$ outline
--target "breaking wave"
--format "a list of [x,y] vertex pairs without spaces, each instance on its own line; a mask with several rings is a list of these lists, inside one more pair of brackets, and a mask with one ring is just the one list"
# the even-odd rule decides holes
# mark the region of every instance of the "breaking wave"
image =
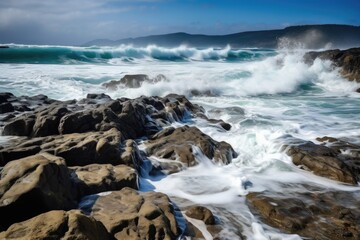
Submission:
[[89,63],[105,63],[113,64],[119,62],[135,62],[140,60],[153,61],[169,61],[176,62],[199,61],[220,61],[231,62],[248,61],[265,58],[276,54],[273,50],[255,49],[233,49],[229,46],[222,48],[193,48],[185,46],[181,46],[174,48],[168,48],[151,45],[144,47],[136,48],[129,45],[125,45],[117,47],[78,47],[56,46],[19,45],[18,45],[10,44],[8,48],[0,48],[0,63],[20,63],[43,64],[66,64]]

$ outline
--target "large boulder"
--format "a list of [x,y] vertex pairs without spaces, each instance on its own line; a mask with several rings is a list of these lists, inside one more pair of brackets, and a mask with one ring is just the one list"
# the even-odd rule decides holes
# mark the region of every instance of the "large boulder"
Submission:
[[52,239],[75,240],[81,240],[85,239],[92,240],[104,240],[111,239],[109,234],[103,224],[91,217],[84,215],[78,210],[65,211],[59,210],[54,210],[40,215],[25,221],[13,224],[5,231],[0,233],[0,239],[25,239],[29,240],[42,239]]
[[129,187],[134,189],[138,189],[138,176],[136,170],[132,168],[125,165],[119,165],[115,166],[108,164],[92,164],[87,166],[79,167],[71,167],[71,168],[76,176],[76,181],[78,188],[78,193],[82,196],[104,192],[109,191],[120,190],[125,187]]
[[329,191],[316,191],[304,193],[294,193],[286,195],[282,193],[272,193],[268,192],[256,193],[249,193],[246,198],[251,210],[262,219],[265,223],[278,228],[288,233],[297,234],[305,238],[316,239],[343,239],[354,240],[360,238],[360,212],[359,191],[355,192]]
[[[201,158],[199,154],[203,153],[206,157],[216,163],[223,164],[227,164],[231,163],[232,159],[237,156],[231,145],[225,142],[218,142],[205,134],[195,127],[183,126],[176,129],[172,127],[167,128],[152,137],[153,138],[146,143],[146,151],[148,155],[154,155],[159,158],[173,160],[179,162],[188,167],[197,165],[198,161],[197,158]],[[200,149],[201,153],[197,153],[194,147]],[[164,164],[161,168],[167,168]]]
[[92,196],[85,197],[83,201],[85,204],[80,204],[85,211],[89,212],[92,217],[103,223],[108,231],[117,239],[175,239],[179,236],[180,232],[175,216],[174,208],[168,197],[165,194],[153,192],[139,192],[129,188],[123,188],[122,190],[100,195],[95,198],[95,202],[91,203]]
[[331,60],[336,67],[340,67],[342,75],[350,80],[354,80],[360,83],[360,48],[350,48],[352,49],[342,50],[337,49],[335,50],[329,50],[321,52],[310,52],[306,53],[304,57],[306,62],[311,63],[317,58],[325,60]]
[[345,162],[339,155],[337,151],[326,146],[314,144],[313,142],[308,142],[300,141],[300,142],[286,147],[286,153],[291,157],[294,164],[300,166],[304,169],[312,172],[317,175],[331,179],[337,181],[339,181],[350,184],[357,184],[358,177]]
[[77,194],[75,186],[71,179],[70,173],[63,159],[46,153],[12,161],[5,165],[1,172],[0,185],[0,215],[5,217],[0,217],[0,230],[3,230],[13,223],[28,219],[41,213],[51,210],[63,209],[65,210],[77,207]]
[[14,141],[11,145],[0,150],[0,164],[3,165],[10,161],[15,159],[19,156],[23,157],[35,154],[39,152],[47,152],[57,156],[63,157],[69,166],[82,166],[94,163],[109,163],[115,165],[124,163],[121,159],[122,150],[120,148],[122,137],[121,133],[115,128],[105,132],[97,132],[77,133],[53,136],[28,139],[24,138],[20,138]]

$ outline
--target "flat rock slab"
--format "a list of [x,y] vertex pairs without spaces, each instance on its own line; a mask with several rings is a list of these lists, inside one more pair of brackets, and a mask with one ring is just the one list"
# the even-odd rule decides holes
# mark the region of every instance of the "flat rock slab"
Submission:
[[340,239],[345,239],[354,240],[360,238],[360,191],[354,192],[329,191],[327,192],[318,192],[296,193],[289,195],[282,195],[282,193],[273,194],[269,192],[257,193],[251,193],[247,195],[247,201],[252,211],[260,216],[265,222],[272,226],[279,228],[288,233],[297,234],[303,237],[313,239]]
[[28,220],[11,225],[6,231],[0,233],[0,239],[16,239],[20,240],[51,239],[76,240],[81,240],[85,239],[90,240],[104,240],[111,239],[109,234],[103,224],[91,217],[84,215],[78,210],[65,211],[59,210],[44,213]]
[[78,191],[81,196],[83,196],[102,192],[120,190],[125,187],[129,187],[134,189],[138,189],[138,176],[136,170],[132,168],[125,165],[119,165],[115,166],[108,164],[92,164],[87,166],[79,167],[71,167],[71,168],[76,176],[76,182],[78,187]]
[[76,189],[70,177],[70,173],[67,168],[64,159],[45,153],[13,161],[5,165],[1,172],[0,185],[0,219],[0,230],[4,230],[10,225],[16,222],[22,221],[35,216],[41,213],[53,210],[63,209],[68,210],[77,206],[77,194]]
[[[90,212],[90,216],[103,223],[108,231],[117,239],[175,239],[181,233],[175,218],[174,208],[168,197],[164,194],[155,192],[141,192],[128,188],[124,188],[120,191],[117,191],[106,194],[102,194],[98,196],[94,203],[87,206],[86,205],[82,205],[86,212]],[[85,198],[83,202],[87,203],[91,202]],[[87,198],[91,199],[91,195]]]

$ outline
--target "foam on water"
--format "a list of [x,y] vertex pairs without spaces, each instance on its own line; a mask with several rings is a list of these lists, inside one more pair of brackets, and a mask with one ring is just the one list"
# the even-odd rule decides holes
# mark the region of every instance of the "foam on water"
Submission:
[[[79,64],[0,64],[0,91],[10,91],[17,95],[45,94],[52,98],[65,100],[85,97],[87,93],[105,93],[114,98],[121,97],[138,97],[142,95],[158,95],[163,96],[169,93],[183,94],[191,98],[192,102],[202,105],[210,117],[223,119],[232,125],[232,130],[226,131],[199,118],[187,123],[174,123],[175,127],[184,124],[194,125],[216,140],[229,142],[239,155],[230,165],[222,166],[214,164],[197,148],[193,149],[199,162],[196,166],[168,176],[151,177],[147,175],[150,165],[150,158],[143,166],[140,186],[143,191],[153,190],[163,192],[174,198],[182,198],[194,203],[208,205],[234,215],[243,229],[243,233],[250,239],[299,239],[298,236],[284,234],[262,223],[252,215],[245,202],[246,193],[266,190],[291,194],[310,190],[304,186],[308,185],[323,189],[334,189],[340,191],[359,191],[359,186],[352,187],[322,178],[300,169],[293,165],[290,158],[280,150],[289,137],[315,141],[316,137],[329,136],[340,138],[344,137],[355,143],[359,143],[360,135],[359,109],[360,97],[354,90],[360,87],[358,83],[345,81],[328,61],[316,60],[312,66],[306,65],[302,59],[304,51],[289,51],[235,50],[229,47],[222,49],[196,49],[183,46],[175,49],[169,49],[153,46],[138,49],[123,45],[117,49],[95,48],[89,50],[100,52],[113,51],[111,55],[118,54],[116,58],[112,58],[104,64],[85,63]],[[144,82],[141,87],[136,89],[121,88],[115,91],[111,91],[102,86],[103,82],[120,79],[126,74],[148,74],[151,78],[163,73],[168,80],[153,84]],[[223,218],[226,228],[224,234],[234,235],[233,227],[230,219]],[[193,89],[204,93],[209,92],[216,97],[190,96]],[[129,62],[123,61],[123,52],[133,57]],[[234,54],[238,59],[243,55],[243,60],[230,61]],[[241,107],[244,111],[230,110],[235,107]],[[211,112],[213,108],[222,109],[218,112]]]

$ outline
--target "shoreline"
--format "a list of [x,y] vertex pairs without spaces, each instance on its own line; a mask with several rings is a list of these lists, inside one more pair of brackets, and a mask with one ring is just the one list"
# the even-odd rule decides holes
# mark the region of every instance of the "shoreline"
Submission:
[[[77,101],[56,101],[43,95],[21,98],[6,93],[0,95],[1,104],[9,103],[7,116],[1,120],[6,135],[23,135],[12,141],[10,146],[0,149],[0,162],[2,167],[0,185],[4,191],[0,194],[3,203],[0,207],[0,214],[13,217],[1,221],[1,237],[10,236],[22,226],[26,226],[25,236],[34,236],[34,227],[30,222],[38,222],[48,218],[55,219],[53,223],[43,223],[50,228],[57,224],[67,224],[69,229],[74,229],[77,236],[86,236],[95,227],[97,236],[106,239],[115,237],[119,239],[135,237],[160,239],[165,238],[173,239],[186,236],[202,238],[208,236],[221,239],[228,230],[224,218],[226,214],[212,204],[203,206],[189,202],[176,207],[166,194],[155,192],[143,192],[138,190],[154,188],[146,179],[166,178],[172,175],[196,167],[204,158],[211,164],[223,166],[230,164],[237,154],[231,145],[225,142],[217,141],[193,126],[185,125],[198,118],[222,132],[232,130],[223,120],[209,119],[201,106],[192,103],[183,96],[174,94],[163,97],[141,97],[134,99],[112,99],[104,94],[88,94],[87,98]],[[299,193],[286,201],[268,190],[261,194],[254,192],[246,194],[246,202],[256,218],[287,233],[298,234],[302,236],[314,237],[318,232],[315,227],[321,218],[329,219],[329,224],[322,226],[330,231],[320,232],[324,236],[333,231],[348,239],[356,239],[359,233],[355,219],[342,216],[359,215],[359,211],[346,207],[342,201],[334,201],[334,195],[341,196],[356,205],[358,190],[353,192],[331,191],[319,194],[312,193],[312,197]],[[313,172],[318,175],[358,186],[360,171],[356,167],[352,169],[347,165],[339,173],[332,172],[340,168],[335,164],[348,164],[350,160],[359,161],[356,155],[344,161],[343,155],[337,155],[346,148],[355,153],[360,150],[360,146],[332,138],[322,138],[325,144],[313,144],[299,142],[283,150],[292,157],[294,164],[304,166],[304,170]],[[65,222],[65,218],[88,219],[93,225],[86,225],[85,230],[70,222]],[[327,172],[317,172],[316,167],[325,162],[332,160],[335,167]],[[342,209],[343,215],[327,211],[328,207]],[[314,199],[322,199],[322,206],[312,207]],[[40,204],[29,210],[27,203],[35,201]],[[244,189],[251,189],[251,181],[243,185]],[[30,188],[26,185],[29,178],[33,179],[33,184]],[[170,125],[177,122],[182,125],[175,128]],[[269,219],[268,211],[277,213]],[[351,224],[346,228],[341,228],[342,223]],[[140,138],[145,148],[139,149]],[[12,171],[15,167],[20,170],[15,175]],[[51,171],[55,171],[57,177],[53,179]],[[122,218],[125,213],[132,218]],[[157,161],[153,159],[165,159],[168,161]],[[300,203],[301,209],[294,210]],[[343,179],[336,176],[348,176]],[[61,232],[63,236],[70,232]],[[81,212],[72,210],[80,208]],[[242,233],[236,237],[244,237]],[[55,199],[49,196],[56,195]]]

